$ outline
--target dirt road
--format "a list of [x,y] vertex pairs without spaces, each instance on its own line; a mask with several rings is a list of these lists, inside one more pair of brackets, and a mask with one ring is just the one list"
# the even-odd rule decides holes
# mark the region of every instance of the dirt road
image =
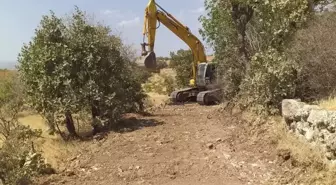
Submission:
[[161,110],[154,112],[152,116],[145,117],[137,115],[129,115],[127,120],[121,125],[118,133],[111,133],[104,138],[84,143],[79,155],[68,160],[62,172],[44,179],[44,184],[105,185],[113,184],[118,185],[128,184],[161,185],[221,185],[270,184],[282,171],[276,161],[276,150],[268,133],[259,130],[257,135],[253,130],[252,126],[237,116],[233,116],[227,113],[219,112],[219,107],[203,107],[196,105],[185,105],[183,106],[168,106]]

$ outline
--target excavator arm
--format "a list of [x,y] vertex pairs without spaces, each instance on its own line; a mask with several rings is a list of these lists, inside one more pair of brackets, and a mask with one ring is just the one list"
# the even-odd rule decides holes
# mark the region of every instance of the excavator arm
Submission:
[[[156,30],[159,23],[164,25],[171,31],[188,45],[192,52],[193,56],[192,74],[192,78],[189,85],[195,86],[196,77],[197,69],[198,64],[201,63],[206,62],[206,57],[205,50],[203,45],[197,37],[191,33],[190,29],[184,25],[175,18],[156,3],[155,0],[150,0],[145,10],[144,26],[143,29],[144,43],[140,44],[142,45],[142,56],[145,56],[144,63],[147,68],[156,68],[156,58],[154,50],[155,44]],[[149,43],[145,43],[146,37],[148,42]],[[145,48],[148,47],[148,50]]]

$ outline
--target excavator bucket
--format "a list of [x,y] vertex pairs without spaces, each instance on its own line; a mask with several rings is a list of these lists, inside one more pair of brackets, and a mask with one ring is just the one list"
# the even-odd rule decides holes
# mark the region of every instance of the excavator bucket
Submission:
[[141,67],[145,67],[147,69],[151,70],[155,70],[157,66],[156,60],[156,56],[154,52],[149,52],[147,55],[143,56],[137,61],[137,65]]

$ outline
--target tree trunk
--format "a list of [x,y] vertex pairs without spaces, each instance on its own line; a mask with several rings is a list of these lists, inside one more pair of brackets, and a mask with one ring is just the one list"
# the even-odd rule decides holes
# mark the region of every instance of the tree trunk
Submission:
[[66,119],[66,127],[70,135],[70,136],[74,137],[78,137],[77,132],[76,134],[76,130],[75,128],[73,119],[70,111],[68,111],[70,110],[66,111],[65,115]]
[[254,11],[252,7],[251,6],[247,6],[239,3],[232,3],[232,10],[231,14],[232,18],[235,23],[237,31],[241,37],[239,51],[244,58],[245,62],[245,72],[247,72],[249,68],[250,62],[250,56],[248,48],[248,44],[246,39],[246,35],[247,25],[248,23],[252,18]]
[[99,115],[98,102],[96,101],[94,101],[91,106],[92,122],[93,131],[93,135],[94,135],[100,132],[99,126],[96,120]]
[[56,131],[55,124],[56,124],[54,119],[54,115],[52,113],[48,112],[45,117],[46,118],[48,127],[49,127],[48,132],[49,135],[54,135],[55,131]]

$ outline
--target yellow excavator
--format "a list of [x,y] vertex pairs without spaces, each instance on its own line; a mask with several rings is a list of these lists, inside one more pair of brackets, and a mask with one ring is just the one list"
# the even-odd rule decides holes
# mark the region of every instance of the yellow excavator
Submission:
[[[156,31],[158,29],[158,25],[162,24],[165,26],[189,46],[193,54],[192,77],[190,81],[190,87],[172,92],[171,95],[171,100],[176,103],[195,101],[202,105],[210,105],[219,103],[221,100],[221,90],[218,85],[216,75],[216,63],[208,63],[204,47],[200,40],[193,34],[191,32],[189,28],[180,22],[153,0],[150,0],[145,10],[143,33],[144,40],[142,44],[141,42],[142,50],[140,64],[148,70],[156,70],[156,56],[154,50]],[[148,43],[144,42],[147,37]]]

